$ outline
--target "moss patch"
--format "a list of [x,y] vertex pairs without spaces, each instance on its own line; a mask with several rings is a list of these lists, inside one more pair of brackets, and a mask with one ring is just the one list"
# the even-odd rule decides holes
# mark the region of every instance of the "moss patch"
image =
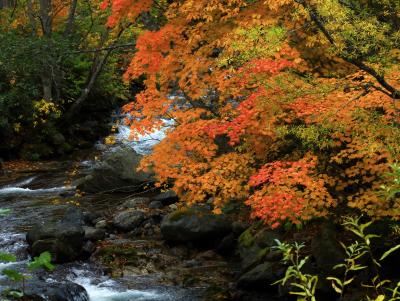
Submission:
[[101,248],[98,255],[102,263],[110,267],[119,267],[127,265],[133,265],[137,263],[137,251],[130,246],[122,245],[108,245]]
[[247,248],[252,246],[254,243],[254,238],[252,234],[251,233],[251,229],[247,229],[240,235],[239,240],[239,244]]

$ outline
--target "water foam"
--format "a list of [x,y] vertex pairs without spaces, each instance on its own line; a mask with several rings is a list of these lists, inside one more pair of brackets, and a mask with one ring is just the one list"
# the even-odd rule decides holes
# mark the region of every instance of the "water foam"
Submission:
[[34,176],[24,179],[12,184],[6,185],[5,188],[20,187],[22,187],[30,184],[34,180],[38,177],[35,176]]
[[34,189],[17,187],[13,186],[14,187],[5,187],[0,189],[0,196],[15,196],[26,195],[47,194],[56,193],[71,190],[74,188],[70,187],[64,187],[66,186],[61,187],[57,187],[41,189]]
[[118,133],[116,137],[117,142],[119,142],[123,144],[128,145],[134,149],[137,153],[143,155],[151,153],[153,147],[162,141],[166,136],[166,132],[176,123],[172,120],[162,119],[164,125],[160,129],[156,129],[150,134],[139,135],[135,140],[129,139],[131,131],[129,126],[122,123],[118,126]]
[[128,290],[117,290],[118,283],[110,279],[107,279],[97,284],[93,283],[92,279],[88,277],[81,277],[83,276],[73,279],[73,283],[74,282],[80,285],[85,288],[89,296],[89,301],[128,301],[132,300],[139,301],[162,300],[166,300],[165,295],[152,291]]

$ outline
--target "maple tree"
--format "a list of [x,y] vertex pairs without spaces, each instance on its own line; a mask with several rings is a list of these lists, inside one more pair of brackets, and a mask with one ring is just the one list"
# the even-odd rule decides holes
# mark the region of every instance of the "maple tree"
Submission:
[[[287,222],[298,223],[332,214],[339,210],[358,210],[374,217],[400,218],[398,193],[389,197],[382,187],[391,187],[393,180],[390,171],[400,156],[400,140],[398,99],[399,79],[398,60],[399,16],[393,13],[390,7],[398,7],[397,1],[278,0],[260,1],[229,0],[225,1],[170,1],[165,13],[166,22],[159,30],[143,32],[136,41],[137,50],[124,76],[126,81],[145,75],[145,88],[124,110],[131,115],[125,122],[131,124],[132,138],[162,126],[165,119],[174,120],[174,126],[167,131],[167,136],[142,162],[142,168],[154,169],[159,185],[170,182],[183,201],[190,203],[213,201],[215,212],[219,213],[227,203],[234,201],[244,202],[252,208],[252,215],[275,227]],[[114,12],[108,21],[110,26],[149,9],[155,2],[145,1],[139,5],[134,1],[104,1]]]

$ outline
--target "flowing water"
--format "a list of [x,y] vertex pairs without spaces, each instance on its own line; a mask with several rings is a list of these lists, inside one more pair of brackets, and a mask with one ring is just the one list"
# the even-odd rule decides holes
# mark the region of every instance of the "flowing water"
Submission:
[[[10,214],[0,217],[0,252],[12,253],[18,258],[16,263],[0,263],[0,275],[2,270],[11,268],[25,272],[26,263],[30,260],[27,250],[27,244],[25,240],[25,234],[29,228],[39,221],[46,219],[56,219],[72,206],[67,202],[68,198],[63,196],[74,193],[74,187],[69,187],[64,184],[67,178],[66,170],[23,174],[9,174],[0,177],[0,208],[6,208],[11,210]],[[88,261],[69,264],[57,265],[54,272],[34,275],[34,279],[39,278],[46,283],[50,284],[59,283],[66,279],[81,285],[86,289],[90,301],[119,301],[130,300],[144,301],[157,300],[161,301],[176,300],[199,300],[200,293],[198,289],[187,289],[176,286],[161,285],[159,281],[160,275],[138,275],[117,279],[113,279],[103,274],[103,269],[94,263]],[[166,120],[166,126],[150,135],[143,136],[139,141],[132,142],[127,140],[129,133],[127,127],[121,125],[117,137],[118,142],[129,145],[140,153],[148,153],[154,145],[164,138],[165,132],[173,123]],[[93,201],[90,196],[81,198],[81,206],[88,210],[92,210]],[[13,284],[4,276],[0,276],[0,292]],[[79,168],[83,171],[91,166],[92,161],[81,161]],[[73,301],[87,300],[85,296],[74,296]],[[104,205],[110,200],[103,200]],[[97,200],[100,205],[102,200]]]

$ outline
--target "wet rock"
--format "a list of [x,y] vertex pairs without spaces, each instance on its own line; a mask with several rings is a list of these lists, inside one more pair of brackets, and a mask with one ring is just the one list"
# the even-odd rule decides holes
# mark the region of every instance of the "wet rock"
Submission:
[[159,201],[153,201],[149,204],[149,208],[152,209],[160,209],[164,207],[162,203]]
[[226,236],[225,236],[217,247],[218,254],[219,253],[223,255],[232,255],[235,249],[236,243],[235,235],[232,233]]
[[172,204],[168,206],[171,210],[177,210],[178,208],[179,207],[175,204]]
[[141,205],[145,205],[150,203],[150,198],[146,197],[137,197],[132,199],[131,199],[124,202],[121,206],[123,208],[130,208],[128,209],[136,208]]
[[231,224],[224,215],[216,215],[207,209],[199,208],[189,208],[176,211],[170,214],[164,218],[161,224],[161,232],[165,240],[179,242],[192,242],[204,245],[218,244],[219,241],[231,231]]
[[282,278],[285,273],[285,267],[278,263],[272,262],[265,262],[255,267],[244,274],[238,279],[237,286],[240,288],[250,290],[258,290],[267,291],[268,289],[277,290],[277,286],[272,286],[270,285]]
[[221,260],[221,257],[216,253],[213,250],[210,250],[197,254],[195,259],[198,260]]
[[178,202],[179,199],[177,195],[174,191],[170,190],[169,190],[158,195],[153,198],[153,201],[158,201],[162,203],[164,207],[175,203]]
[[262,226],[254,225],[242,233],[238,239],[238,252],[241,259],[241,265],[243,270],[247,270],[262,262],[265,256],[269,251],[271,247],[276,245],[275,240],[276,239],[282,240],[282,234],[279,232]]
[[105,220],[100,220],[96,222],[95,227],[96,228],[100,229],[104,229],[107,228],[107,221]]
[[129,209],[115,215],[113,219],[113,223],[115,227],[121,230],[126,231],[133,230],[141,224],[145,219],[145,215],[143,211],[131,209]]
[[60,133],[58,133],[54,134],[51,138],[52,138],[52,142],[56,145],[58,146],[63,144],[66,141],[64,136]]
[[105,153],[98,163],[93,168],[90,174],[83,179],[77,188],[82,191],[93,193],[104,191],[117,190],[124,190],[135,191],[140,190],[142,183],[152,181],[152,175],[141,171],[136,171],[142,157],[142,156],[136,153],[132,148],[122,146],[117,148],[116,148],[109,152]]
[[191,259],[193,260],[188,260],[183,263],[183,267],[188,268],[197,267],[202,265],[203,264],[199,261],[195,259]]
[[55,283],[41,282],[35,281],[35,282],[27,284],[25,290],[24,295],[27,300],[42,301],[89,301],[89,297],[85,289],[81,286],[73,282],[67,281],[60,283]]
[[250,225],[248,223],[239,221],[236,221],[232,223],[232,231],[235,235],[240,236]]
[[316,263],[318,268],[322,271],[326,273],[332,273],[334,266],[340,263],[342,263],[345,257],[344,251],[336,238],[337,234],[337,230],[335,225],[329,222],[322,225],[320,231],[313,237],[311,244],[311,251]]
[[91,225],[95,225],[97,220],[101,219],[101,215],[98,213],[88,212],[84,212],[83,215],[84,220],[85,224]]
[[69,262],[78,259],[81,255],[84,242],[84,238],[83,219],[82,215],[73,210],[67,212],[65,216],[59,221],[46,221],[33,227],[27,234],[27,241],[29,245],[29,250],[32,256],[39,256],[42,252],[49,251],[52,255],[52,260],[58,263]]
[[102,240],[105,236],[106,234],[104,229],[92,227],[84,227],[85,239],[88,240],[95,241]]
[[89,241],[88,241],[84,244],[83,249],[83,251],[88,254],[90,255],[91,254],[95,251],[96,248],[93,242]]

